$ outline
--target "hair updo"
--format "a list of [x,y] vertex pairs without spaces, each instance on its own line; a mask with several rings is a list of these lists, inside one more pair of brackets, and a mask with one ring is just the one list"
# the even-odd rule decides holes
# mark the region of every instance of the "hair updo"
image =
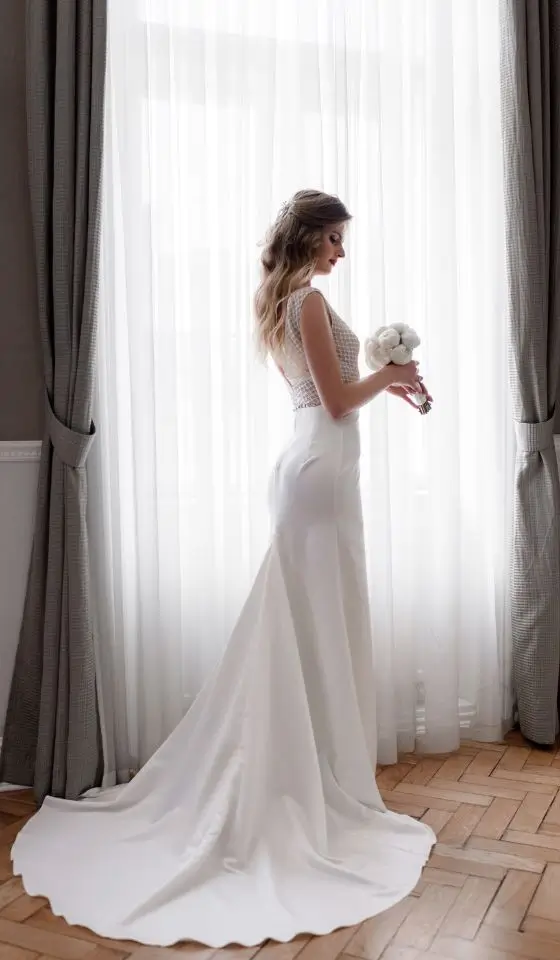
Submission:
[[257,340],[262,354],[274,353],[283,344],[285,330],[284,303],[291,293],[309,283],[315,271],[317,256],[326,229],[336,224],[345,223],[351,219],[349,212],[338,197],[313,190],[305,190],[296,193],[290,201],[283,205],[267,235],[261,259],[262,269],[262,279],[255,296],[255,308],[257,327]]

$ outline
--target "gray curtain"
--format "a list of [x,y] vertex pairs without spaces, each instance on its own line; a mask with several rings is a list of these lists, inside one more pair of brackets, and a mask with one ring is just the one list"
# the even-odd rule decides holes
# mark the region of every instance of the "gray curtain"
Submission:
[[517,440],[512,577],[513,677],[521,731],[537,744],[552,744],[555,740],[560,656],[560,554],[559,531],[560,487],[554,444],[554,422],[560,363],[560,114],[560,3],[556,0],[501,0],[501,55],[502,105],[507,221],[507,253],[510,302],[510,372]]
[[39,801],[47,794],[72,798],[98,783],[102,763],[89,592],[85,462],[95,433],[91,418],[96,346],[96,297],[98,276],[103,110],[106,44],[106,0],[27,0],[27,39],[26,56],[29,176],[38,286],[40,326],[44,362],[46,426],[41,459],[35,530],[25,606],[6,720],[0,768],[0,780],[32,786]]

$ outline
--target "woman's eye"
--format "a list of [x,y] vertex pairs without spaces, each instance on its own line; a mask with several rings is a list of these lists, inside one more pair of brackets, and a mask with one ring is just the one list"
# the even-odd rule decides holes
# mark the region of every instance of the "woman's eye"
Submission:
[[334,235],[330,237],[330,242],[335,245],[339,243],[340,243],[340,238],[335,235]]

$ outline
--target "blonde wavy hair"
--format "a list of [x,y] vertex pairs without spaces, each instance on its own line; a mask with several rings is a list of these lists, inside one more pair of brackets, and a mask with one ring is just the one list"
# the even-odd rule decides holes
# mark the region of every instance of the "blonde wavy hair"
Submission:
[[338,197],[313,190],[304,190],[295,194],[291,200],[282,207],[266,238],[261,258],[262,278],[255,295],[256,337],[259,352],[264,356],[275,353],[284,344],[285,330],[285,302],[292,292],[309,283],[316,269],[317,257],[326,228],[351,220],[349,212]]

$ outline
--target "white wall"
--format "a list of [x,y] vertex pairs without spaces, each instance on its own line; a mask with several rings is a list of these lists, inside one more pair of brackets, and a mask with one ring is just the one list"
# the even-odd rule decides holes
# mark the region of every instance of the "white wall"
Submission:
[[37,441],[0,442],[0,740],[3,732],[11,679],[22,614],[31,548],[36,494],[41,444]]

